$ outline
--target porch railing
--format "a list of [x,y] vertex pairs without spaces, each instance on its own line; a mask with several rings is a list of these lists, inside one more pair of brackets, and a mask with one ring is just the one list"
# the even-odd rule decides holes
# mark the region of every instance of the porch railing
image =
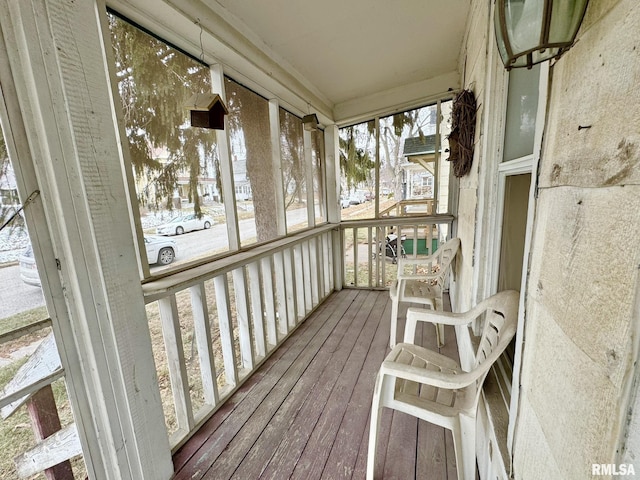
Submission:
[[402,200],[387,208],[380,211],[380,217],[396,216],[397,217],[411,215],[433,215],[435,207],[435,199],[410,199],[408,200]]
[[449,238],[454,217],[450,215],[432,215],[428,216],[388,217],[377,219],[342,222],[340,226],[343,249],[343,285],[347,287],[386,288],[394,281],[397,271],[395,264],[398,256],[406,255],[412,257],[423,254],[432,254],[441,242]]
[[327,225],[261,246],[147,283],[143,286],[151,336],[163,337],[154,342],[154,352],[171,444],[174,449],[183,444],[268,356],[334,289],[333,235],[337,225]]
[[[386,288],[396,276],[395,259],[387,249],[385,239],[392,231],[397,237],[395,256],[430,253],[450,235],[453,217],[449,215],[371,219],[323,226],[156,279],[144,284],[143,289],[166,422],[172,447],[178,449],[265,360],[334,289],[336,276],[342,275],[342,285],[349,287]],[[0,406],[7,408],[17,398],[34,393],[63,375],[59,362],[41,379],[33,379],[6,392]],[[43,328],[50,329],[48,320],[0,337],[2,343]],[[75,448],[70,457],[80,453],[74,425],[69,425],[73,436]],[[57,458],[37,467],[47,468],[62,460]],[[53,342],[50,349],[42,348],[43,352],[56,351]]]

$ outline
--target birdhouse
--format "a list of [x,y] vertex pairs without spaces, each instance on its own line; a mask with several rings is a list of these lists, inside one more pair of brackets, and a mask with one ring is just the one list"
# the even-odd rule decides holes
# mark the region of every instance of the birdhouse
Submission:
[[183,106],[190,111],[191,119],[191,126],[212,129],[224,130],[224,115],[228,115],[228,111],[222,99],[218,94],[208,93],[198,93],[191,96]]
[[316,131],[318,128],[318,119],[316,114],[308,114],[310,115],[305,115],[302,120],[303,126],[305,130],[310,131]]

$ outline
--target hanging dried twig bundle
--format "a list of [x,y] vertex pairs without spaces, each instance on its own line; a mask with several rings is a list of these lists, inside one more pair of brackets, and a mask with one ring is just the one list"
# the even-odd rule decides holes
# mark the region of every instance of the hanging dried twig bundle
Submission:
[[476,114],[476,101],[473,92],[469,90],[463,90],[454,99],[452,115],[452,130],[448,137],[450,150],[450,155],[447,160],[452,162],[454,176],[461,177],[467,174],[471,168],[473,160]]

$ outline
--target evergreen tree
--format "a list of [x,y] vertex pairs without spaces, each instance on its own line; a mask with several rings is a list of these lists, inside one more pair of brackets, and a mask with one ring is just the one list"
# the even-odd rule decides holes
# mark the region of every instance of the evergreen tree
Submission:
[[[362,183],[370,181],[372,177],[372,171],[375,167],[375,162],[372,160],[366,147],[357,146],[358,142],[357,135],[364,133],[359,131],[358,125],[347,127],[342,129],[339,139],[340,161],[340,167],[346,182],[346,189],[350,190]],[[372,137],[371,133],[375,127],[373,121],[369,121],[367,124],[368,139]]]
[[[139,202],[157,207],[162,203],[171,210],[179,173],[188,175],[188,200],[193,202],[196,215],[201,213],[200,198],[198,194],[198,178],[202,170],[202,162],[214,162],[218,174],[214,131],[188,127],[188,111],[183,108],[184,102],[195,93],[210,92],[209,69],[191,58],[113,15],[108,16],[116,65],[118,88],[121,97],[126,131],[133,168],[137,179],[143,179],[148,187],[138,193]],[[168,160],[165,164],[154,158],[153,149],[167,149]]]

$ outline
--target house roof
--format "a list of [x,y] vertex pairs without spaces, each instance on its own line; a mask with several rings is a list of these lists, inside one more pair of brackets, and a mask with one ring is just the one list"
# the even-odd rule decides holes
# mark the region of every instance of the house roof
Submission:
[[431,155],[435,153],[435,135],[424,135],[422,136],[409,138],[405,139],[403,150],[403,155],[407,157],[421,155]]

